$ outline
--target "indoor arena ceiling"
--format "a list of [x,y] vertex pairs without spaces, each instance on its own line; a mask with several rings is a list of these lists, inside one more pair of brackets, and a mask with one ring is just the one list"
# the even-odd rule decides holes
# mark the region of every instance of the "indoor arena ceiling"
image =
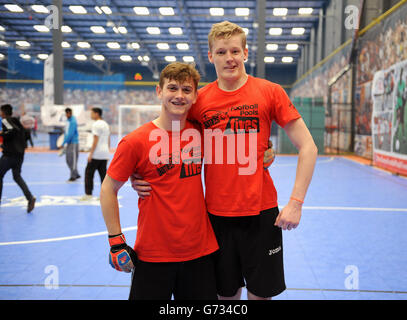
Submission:
[[[170,61],[194,61],[200,67],[208,62],[207,55],[207,35],[213,23],[229,20],[242,26],[247,34],[249,53],[249,63],[253,64],[256,60],[257,32],[257,1],[224,1],[180,0],[158,1],[110,0],[62,0],[63,11],[63,51],[65,61],[86,61],[101,66],[113,63],[139,63],[150,67]],[[8,48],[12,47],[20,49],[25,59],[45,59],[53,50],[52,33],[46,26],[53,0],[0,0],[0,59],[7,59]],[[297,63],[303,45],[309,41],[311,28],[317,23],[320,9],[328,4],[329,0],[318,1],[266,1],[265,55],[266,63],[283,64],[282,57],[292,57],[293,61],[287,63],[292,64]]]

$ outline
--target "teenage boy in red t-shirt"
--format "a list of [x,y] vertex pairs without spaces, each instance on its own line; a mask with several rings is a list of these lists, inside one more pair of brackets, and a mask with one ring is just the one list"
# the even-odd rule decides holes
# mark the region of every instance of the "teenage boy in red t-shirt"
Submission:
[[[158,118],[140,127],[122,139],[119,144],[102,185],[100,197],[102,211],[108,231],[111,248],[110,255],[110,264],[119,271],[129,272],[133,270],[132,282],[129,299],[171,299],[172,294],[175,299],[217,299],[213,255],[218,246],[206,209],[201,178],[202,153],[200,130],[186,119],[190,107],[197,99],[197,87],[200,77],[196,69],[188,64],[176,62],[169,65],[162,71],[159,84],[156,89],[158,96],[162,103],[161,113]],[[127,245],[120,224],[117,192],[134,172],[139,172],[152,186],[151,196],[147,199],[139,202],[138,230],[134,250]]]
[[[242,28],[233,23],[226,21],[213,25],[208,37],[209,50],[208,55],[209,61],[215,65],[217,80],[199,90],[197,101],[192,108],[188,117],[199,122],[204,130],[222,130],[226,136],[234,135],[236,143],[236,152],[243,144],[238,142],[241,135],[245,135],[244,152],[252,156],[252,163],[248,174],[242,174],[240,169],[246,169],[239,163],[217,163],[215,157],[220,148],[212,147],[212,157],[207,156],[207,140],[205,140],[205,199],[210,218],[220,247],[216,265],[218,294],[221,299],[240,299],[242,287],[246,285],[249,300],[269,299],[285,290],[283,259],[282,230],[290,230],[297,227],[300,221],[303,201],[312,177],[317,155],[317,149],[310,133],[300,115],[281,86],[266,80],[253,77],[246,73],[244,62],[248,57],[245,34]],[[290,139],[299,151],[296,175],[290,199],[286,206],[279,213],[276,190],[268,171],[263,169],[263,157],[268,146],[271,124],[273,120],[284,129]],[[142,181],[132,179],[132,185],[144,199],[148,199],[148,186]],[[256,132],[256,145],[250,146],[249,132]],[[229,139],[223,139],[223,154]]]

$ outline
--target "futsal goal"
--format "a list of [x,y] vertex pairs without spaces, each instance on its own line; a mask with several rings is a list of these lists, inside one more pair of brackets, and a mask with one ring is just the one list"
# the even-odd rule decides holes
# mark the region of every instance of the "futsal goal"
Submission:
[[125,136],[133,131],[142,125],[153,120],[159,116],[161,109],[161,105],[118,105],[118,142]]

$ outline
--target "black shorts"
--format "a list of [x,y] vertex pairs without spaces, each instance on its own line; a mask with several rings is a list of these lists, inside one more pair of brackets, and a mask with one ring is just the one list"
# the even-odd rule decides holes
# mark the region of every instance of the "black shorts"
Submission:
[[157,263],[138,260],[132,275],[132,282],[130,291],[129,300],[171,300],[172,295],[175,300],[217,300],[213,253],[193,260],[182,262],[163,262]]
[[226,217],[209,214],[210,219],[220,248],[215,255],[215,263],[217,287],[217,291],[220,296],[229,297],[234,296],[238,289],[246,285],[247,290],[254,295],[265,298],[278,295],[286,289],[284,277],[283,256],[282,231],[280,227],[273,226],[279,213],[278,207],[262,211],[259,215],[239,217]]

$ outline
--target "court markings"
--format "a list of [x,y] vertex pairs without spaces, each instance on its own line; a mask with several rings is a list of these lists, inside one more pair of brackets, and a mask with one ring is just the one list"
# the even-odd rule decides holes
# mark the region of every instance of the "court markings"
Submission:
[[[108,231],[104,231],[100,232],[90,233],[80,235],[52,238],[33,240],[20,241],[4,242],[0,242],[0,246],[17,245],[31,244],[52,242],[61,241],[71,240],[106,235]],[[319,210],[342,211],[363,211],[370,212],[374,211],[379,212],[407,212],[407,208],[380,208],[358,207],[339,207],[317,206],[306,206],[302,208],[305,210]],[[122,228],[123,231],[130,231],[137,230],[137,226]],[[281,209],[284,207],[280,206],[279,208]]]

